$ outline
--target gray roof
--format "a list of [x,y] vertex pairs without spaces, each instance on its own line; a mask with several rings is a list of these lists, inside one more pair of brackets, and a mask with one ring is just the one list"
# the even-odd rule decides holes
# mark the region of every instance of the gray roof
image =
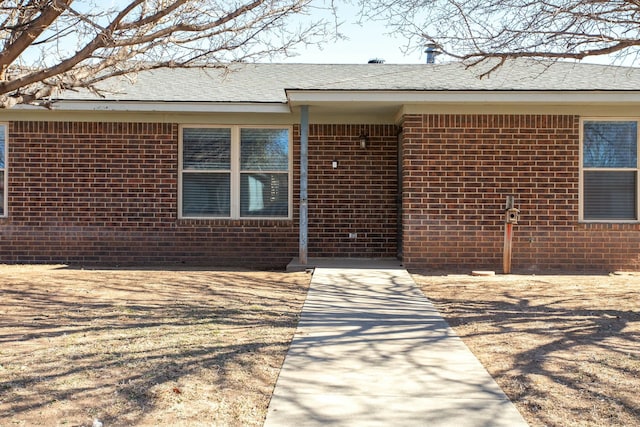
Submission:
[[[290,63],[272,64],[261,63],[228,65],[228,69],[163,69],[141,72],[132,80],[118,77],[105,83],[101,86],[108,91],[104,100],[143,101],[231,102],[286,103],[286,90],[384,91],[587,91],[600,90],[617,91],[640,90],[640,69],[633,68],[562,62],[543,62],[528,60],[508,61],[488,76],[480,77],[487,67],[467,67],[461,63],[421,64],[297,64]],[[69,100],[80,99],[96,99],[94,95],[81,92],[67,92],[61,98]]]

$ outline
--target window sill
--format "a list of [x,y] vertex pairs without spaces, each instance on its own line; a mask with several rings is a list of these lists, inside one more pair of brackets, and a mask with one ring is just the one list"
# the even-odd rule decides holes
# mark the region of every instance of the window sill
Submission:
[[605,222],[601,221],[597,222],[589,221],[590,222],[581,221],[578,226],[584,230],[599,231],[638,231],[640,228],[640,221],[621,221],[611,222],[613,221]]
[[257,220],[264,221],[290,221],[294,218],[288,217],[243,217],[239,218],[227,217],[179,217],[178,220],[183,221],[191,221],[195,220],[200,221],[251,221]]
[[580,220],[579,223],[587,225],[607,225],[611,224],[615,225],[620,224],[629,224],[633,225],[636,224],[640,224],[640,220]]
[[244,218],[240,219],[226,218],[212,218],[180,218],[176,221],[178,226],[191,226],[195,225],[206,226],[235,227],[271,226],[284,226],[289,227],[294,224],[293,218]]

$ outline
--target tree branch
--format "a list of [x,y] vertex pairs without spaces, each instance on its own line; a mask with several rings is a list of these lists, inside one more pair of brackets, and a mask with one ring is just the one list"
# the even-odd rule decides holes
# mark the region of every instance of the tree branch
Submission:
[[50,4],[43,7],[44,9],[37,18],[29,23],[12,42],[5,46],[0,54],[0,80],[4,80],[6,70],[61,14],[65,10],[64,6],[68,6],[73,0],[52,0]]
[[[286,19],[309,8],[312,0],[239,0],[232,9],[222,13],[229,6],[225,0],[131,0],[118,9],[96,8],[84,13],[71,7],[72,0],[27,0],[13,4],[17,9],[7,17],[4,32],[8,35],[7,40],[21,40],[14,45],[22,48],[3,52],[6,63],[7,78],[0,80],[0,107],[10,107],[18,103],[47,104],[43,97],[51,97],[61,90],[84,88],[98,95],[104,92],[97,84],[111,77],[132,75],[142,70],[168,67],[217,66],[218,61],[246,60],[276,54],[287,54],[292,47],[299,43],[313,43],[327,36],[326,26],[312,22],[293,31],[286,25]],[[46,2],[46,8],[57,5],[55,17],[49,8],[35,16],[32,9],[26,10],[33,2]],[[27,57],[31,63],[24,67]],[[37,33],[31,27],[40,29]],[[31,19],[26,23],[24,17]]]
[[406,0],[359,0],[367,18],[383,20],[396,32],[405,36],[410,44],[405,49],[420,48],[427,42],[435,42],[448,56],[477,63],[490,58],[508,59],[520,57],[581,60],[591,56],[631,53],[635,48],[640,49],[640,0],[532,0],[528,1],[514,0]]

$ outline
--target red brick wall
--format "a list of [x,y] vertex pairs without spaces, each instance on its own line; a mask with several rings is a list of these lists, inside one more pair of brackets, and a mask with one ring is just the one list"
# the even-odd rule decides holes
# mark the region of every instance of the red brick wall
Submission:
[[[311,125],[309,132],[309,177],[308,181],[309,221],[309,257],[396,257],[397,250],[397,127],[392,125]],[[363,132],[369,136],[367,149],[361,149],[358,136]],[[333,170],[332,163],[335,159],[339,166]],[[350,233],[358,234],[356,238],[349,238]]]
[[165,264],[239,264],[247,266],[283,266],[297,253],[298,241],[297,220],[241,220],[177,220],[178,129],[176,124],[126,123],[13,122],[9,124],[8,161],[9,165],[8,218],[0,219],[0,262],[54,262],[120,264],[159,263]]
[[[155,263],[282,266],[298,253],[299,127],[294,127],[294,207],[293,220],[177,220],[178,145],[176,124],[130,123],[13,122],[9,124],[9,216],[0,220],[0,262],[54,262],[124,264]],[[515,228],[513,247],[513,271],[537,271],[559,268],[575,270],[640,269],[640,226],[636,224],[581,224],[578,220],[579,194],[579,120],[578,116],[478,115],[408,115],[403,122],[403,247],[405,264],[412,267],[502,268],[503,212],[506,195],[514,195],[522,216]],[[309,256],[392,257],[396,254],[396,126],[386,125],[311,125],[309,149]],[[370,136],[368,149],[359,148],[358,137],[362,130]],[[338,169],[330,167],[333,160],[338,160]],[[357,233],[357,238],[351,240],[348,233]]]
[[635,224],[579,224],[579,116],[545,115],[407,115],[403,125],[403,214],[404,264],[412,267],[487,268],[501,271],[504,230],[504,209],[507,194],[515,196],[516,207],[521,210],[519,224],[514,227],[512,266],[515,271],[541,271],[560,268],[570,270],[610,270],[640,268],[640,226]]

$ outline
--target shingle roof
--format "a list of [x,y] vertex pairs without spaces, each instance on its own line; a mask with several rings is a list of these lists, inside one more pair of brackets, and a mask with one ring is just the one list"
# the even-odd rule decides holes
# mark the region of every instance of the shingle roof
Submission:
[[[508,62],[488,76],[478,77],[485,69],[478,67],[469,68],[460,63],[432,64],[294,64],[290,63],[274,64],[233,64],[227,69],[164,69],[142,72],[138,74],[132,83],[123,78],[113,79],[102,86],[109,91],[104,100],[143,101],[238,102],[286,102],[286,89],[315,90],[386,91],[575,91],[612,90],[617,91],[640,90],[640,69],[587,64],[560,62],[553,63],[521,60]],[[63,99],[97,99],[87,92],[64,93]]]

